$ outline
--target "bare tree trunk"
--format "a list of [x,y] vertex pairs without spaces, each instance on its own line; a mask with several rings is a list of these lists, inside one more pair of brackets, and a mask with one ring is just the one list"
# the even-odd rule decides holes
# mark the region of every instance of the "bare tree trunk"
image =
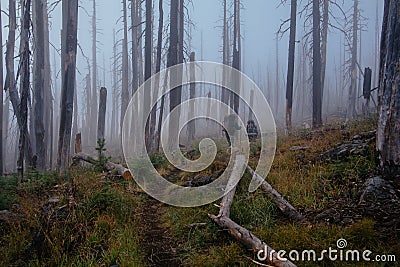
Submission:
[[[151,77],[152,73],[152,43],[153,39],[152,26],[152,0],[145,0],[146,8],[146,16],[145,39],[145,82]],[[150,108],[152,85],[146,87],[144,91],[143,112],[143,122],[145,126],[145,143],[148,152],[151,148],[152,134],[150,131],[150,125],[152,122],[152,118],[148,119],[149,112],[151,107]]]
[[[188,142],[190,146],[195,139],[196,126],[196,122],[197,121],[193,120],[188,123]],[[190,60],[193,64],[191,65],[190,72],[190,78],[191,80],[195,80],[196,75],[195,70],[195,52],[192,52],[190,56]],[[190,87],[190,99],[194,99],[196,96],[196,84],[191,82]],[[192,118],[194,116],[195,108],[195,104],[193,100],[190,104],[189,116]]]
[[398,41],[400,37],[400,3],[396,0],[385,0],[385,7],[382,31],[381,49],[380,76],[379,80],[378,103],[379,103],[378,112],[377,149],[379,153],[380,163],[381,167],[389,174],[393,174],[397,182],[399,182],[400,160],[400,89],[399,85],[400,75],[400,70],[398,66],[400,59],[400,51],[398,48]]
[[[240,72],[241,68],[241,60],[240,41],[241,37],[240,32],[240,0],[234,0],[234,37],[233,54],[233,58],[232,67]],[[240,86],[240,82],[242,81],[237,80],[236,74],[235,78],[236,78],[234,90],[236,94],[231,94],[231,106],[237,115],[238,113],[239,115],[239,102]]]
[[291,8],[290,31],[289,45],[288,68],[287,78],[286,99],[286,124],[288,132],[291,132],[292,124],[292,113],[293,97],[294,75],[295,54],[296,36],[297,14],[297,0],[291,0]]
[[[170,43],[167,62],[167,67],[171,67],[177,65],[178,61],[179,31],[179,12],[180,0],[171,0],[170,11]],[[174,88],[170,93],[170,110],[171,112],[180,104],[181,100],[181,88]],[[178,138],[173,134],[178,126],[179,121],[179,117],[175,116],[172,118],[171,116],[171,121],[169,131],[169,138]],[[176,71],[170,73],[170,77],[171,83],[178,78],[178,74]],[[170,143],[176,144],[175,140]]]
[[[162,51],[162,44],[164,19],[163,4],[163,0],[159,0],[159,23],[158,28],[157,45],[156,66],[156,73],[159,73],[161,69]],[[159,148],[159,142],[160,134],[157,130],[157,137],[156,134],[155,130],[156,122],[156,116],[154,116],[154,122],[151,126],[155,128],[150,130],[154,133],[155,140],[154,145],[154,150],[158,150]],[[161,125],[164,106],[164,96],[162,92],[160,107],[159,122],[157,122]],[[157,81],[156,79],[154,87],[159,87],[160,82],[159,80],[159,76],[157,76]]]
[[320,17],[319,0],[313,0],[313,121],[312,123],[314,128],[319,128],[322,124],[322,94],[321,89],[322,91],[321,76],[321,57],[320,34]]
[[33,86],[34,98],[34,124],[36,144],[37,166],[40,170],[44,170],[46,162],[46,149],[45,138],[44,117],[45,95],[44,91],[45,79],[44,75],[45,71],[45,52],[44,11],[44,4],[43,0],[37,0],[33,2],[33,10],[34,14],[33,18],[34,26],[35,47],[34,64],[34,82]]
[[[0,176],[3,176],[4,166],[5,159],[4,161],[3,143],[4,138],[3,135],[3,118],[4,120],[3,107],[4,103],[3,102],[3,49],[2,28],[2,20],[0,15],[0,139],[1,137],[0,144]],[[0,4],[0,11],[1,9],[1,2]]]
[[89,123],[90,125],[88,130],[90,131],[90,146],[96,145],[96,138],[97,120],[96,120],[98,112],[97,107],[98,109],[97,102],[97,46],[97,17],[96,0],[93,0],[93,4],[92,27],[92,75],[91,98],[90,102],[91,116]]
[[58,169],[61,173],[65,173],[69,163],[70,146],[73,109],[73,100],[75,88],[76,70],[77,35],[78,19],[78,0],[63,0],[63,32],[62,41],[65,42],[63,46],[64,62],[62,62],[62,67],[63,83],[61,100],[60,123],[58,150],[58,156],[57,165]]
[[280,89],[279,78],[279,35],[280,34],[276,33],[276,49],[275,54],[276,52],[275,59],[275,65],[276,70],[275,83],[275,116],[278,117],[279,111],[279,93]]
[[138,1],[141,1],[139,0],[131,0],[131,24],[132,30],[131,28],[132,40],[132,94],[136,93],[137,88],[138,90],[139,83],[138,62],[138,26],[142,22],[138,21]]
[[327,46],[328,36],[329,16],[329,1],[331,0],[323,0],[323,11],[322,22],[321,43],[321,67],[322,65],[321,74],[321,98],[323,99],[324,90],[325,84],[326,69],[327,59]]
[[124,27],[123,32],[124,32],[122,56],[122,81],[121,102],[121,123],[120,125],[122,129],[122,127],[123,121],[127,107],[128,107],[129,95],[128,82],[128,78],[129,74],[128,73],[129,69],[128,56],[128,49],[127,30],[128,32],[127,25],[127,13],[126,0],[123,0],[123,13]]
[[[31,19],[30,14],[31,0],[25,0],[24,3],[22,22],[23,22],[21,29],[21,48],[22,53],[21,64],[21,98],[19,110],[20,110],[21,122],[19,142],[19,154],[17,166],[20,179],[24,178],[23,177],[24,171],[24,159],[25,151],[26,139],[29,138],[26,134],[28,131],[28,103],[29,99],[30,79],[30,52],[29,48],[30,28],[30,21]],[[29,166],[31,164],[30,159],[28,157],[27,161]]]
[[98,121],[97,140],[104,140],[105,138],[105,130],[106,114],[107,94],[107,89],[103,87],[102,87],[100,91],[99,111],[98,117]]
[[353,24],[352,29],[352,35],[351,58],[351,83],[349,91],[349,101],[348,105],[347,118],[351,119],[356,117],[356,113],[357,83],[357,73],[358,69],[357,66],[358,44],[358,0],[354,0]]

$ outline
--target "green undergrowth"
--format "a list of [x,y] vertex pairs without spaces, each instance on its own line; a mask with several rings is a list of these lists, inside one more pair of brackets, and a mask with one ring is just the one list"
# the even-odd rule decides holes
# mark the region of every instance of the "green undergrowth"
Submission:
[[[369,119],[346,124],[332,124],[318,131],[304,130],[295,131],[291,136],[279,135],[275,159],[267,180],[298,209],[306,214],[311,211],[320,212],[329,209],[335,200],[357,198],[357,188],[376,167],[376,157],[373,144],[366,155],[350,157],[342,161],[325,162],[319,159],[322,152],[335,147],[339,143],[349,141],[356,134],[374,129],[375,119]],[[375,254],[393,254],[400,258],[400,245],[396,237],[390,238],[381,236],[375,221],[366,217],[351,224],[343,225],[324,223],[317,223],[310,225],[302,225],[288,221],[276,208],[260,189],[253,193],[247,191],[251,176],[247,172],[238,187],[231,210],[231,219],[248,229],[276,250],[314,250],[318,252],[331,247],[335,250],[337,239],[344,238],[348,243],[348,249],[371,250]],[[185,266],[258,266],[250,259],[257,260],[257,257],[229,235],[227,230],[220,229],[208,218],[208,214],[218,214],[219,201],[206,206],[195,208],[182,208],[168,207],[163,219],[180,242],[181,251],[180,255]],[[354,262],[342,262],[325,260],[321,262],[295,262],[299,266],[397,266],[393,262],[384,264],[360,262],[358,265]],[[256,167],[258,158],[259,143],[251,143],[250,165]],[[298,151],[289,151],[292,146],[306,146],[310,149]],[[199,223],[207,223],[204,227],[187,227]],[[212,163],[222,166],[218,159],[224,157],[217,154],[217,162]],[[227,150],[221,149],[222,154]]]
[[[74,169],[67,177],[60,177],[53,173],[40,174],[32,173],[27,176],[25,182],[18,185],[14,177],[0,178],[1,209],[9,209],[16,217],[12,217],[8,223],[0,221],[0,266],[110,266],[116,264],[120,266],[144,266],[144,253],[140,250],[139,231],[139,216],[136,209],[144,199],[128,191],[132,188],[131,182],[110,180],[92,168],[82,170]],[[48,199],[58,199],[57,203],[50,204]]]

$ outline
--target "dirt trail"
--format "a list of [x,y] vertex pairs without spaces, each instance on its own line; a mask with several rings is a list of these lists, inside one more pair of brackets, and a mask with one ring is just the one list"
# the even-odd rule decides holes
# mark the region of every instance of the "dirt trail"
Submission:
[[183,266],[178,254],[179,250],[178,243],[168,228],[164,224],[163,226],[162,218],[164,211],[164,204],[150,197],[146,197],[146,201],[140,206],[141,220],[141,238],[140,242],[145,253],[148,266]]

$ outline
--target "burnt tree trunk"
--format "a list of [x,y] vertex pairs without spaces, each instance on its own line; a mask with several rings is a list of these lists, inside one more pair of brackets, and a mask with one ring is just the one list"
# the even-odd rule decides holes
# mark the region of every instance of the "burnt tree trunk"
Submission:
[[357,65],[358,43],[358,0],[354,0],[354,4],[352,33],[351,58],[351,64],[350,68],[351,74],[351,82],[349,92],[349,98],[347,116],[348,120],[356,117],[356,109],[357,87],[357,72],[358,70]]
[[[20,68],[21,67],[21,99],[19,109],[21,120],[19,142],[19,153],[17,165],[18,173],[20,178],[23,179],[24,169],[24,159],[25,151],[26,139],[29,138],[26,133],[28,132],[28,107],[30,84],[30,52],[29,48],[30,28],[30,22],[31,18],[30,14],[31,0],[25,0],[24,3],[21,32],[21,51],[22,55]],[[27,159],[28,165],[31,165],[31,159]]]
[[321,72],[321,98],[323,99],[324,88],[325,84],[326,69],[327,59],[327,46],[328,36],[329,16],[329,0],[323,0],[323,10],[322,21],[321,42],[321,67],[322,65]]
[[[2,20],[0,15],[0,139],[1,137],[0,144],[0,176],[3,175],[4,165],[5,159],[4,161],[3,144],[3,120],[4,116],[3,111],[3,49],[2,28]],[[0,4],[0,11],[1,9],[1,2]]]
[[[152,27],[152,0],[145,0],[146,12],[146,16],[145,39],[145,71],[144,78],[146,82],[151,76],[152,74],[152,42],[153,38]],[[152,134],[150,130],[150,126],[153,122],[149,117],[151,97],[152,86],[146,86],[144,91],[143,112],[143,122],[145,126],[145,143],[148,152],[151,147],[152,137],[151,139]]]
[[122,75],[121,108],[121,124],[120,126],[122,130],[122,126],[126,110],[128,106],[129,100],[128,78],[129,74],[128,51],[128,42],[127,15],[127,7],[126,0],[123,0],[123,14],[124,26],[123,31],[124,35],[122,47]]
[[96,126],[97,121],[96,119],[98,112],[97,107],[98,109],[97,102],[97,87],[98,89],[97,82],[97,17],[96,0],[93,0],[92,29],[92,78],[90,106],[90,111],[91,115],[89,123],[89,128],[90,136],[89,140],[90,142],[89,146],[94,146],[96,143],[96,134],[97,124]]
[[33,18],[34,26],[35,49],[34,60],[34,82],[33,87],[34,101],[34,123],[36,152],[37,158],[37,165],[38,169],[43,170],[45,169],[46,159],[45,129],[44,126],[44,111],[45,101],[44,97],[45,95],[44,91],[45,79],[44,72],[45,74],[45,50],[44,13],[44,4],[43,0],[37,0],[33,2],[34,14]]
[[295,54],[296,36],[297,14],[297,0],[291,0],[291,8],[290,31],[289,45],[288,68],[287,78],[286,99],[286,124],[288,132],[290,132],[292,127],[292,111],[293,97],[294,75]]
[[[189,122],[188,123],[188,142],[190,146],[195,139],[196,123],[196,122],[197,121],[193,120]],[[196,76],[195,69],[195,52],[192,52],[190,56],[190,61],[192,64],[190,68],[190,80],[194,81]],[[196,96],[196,84],[191,82],[190,87],[190,99],[194,99]],[[194,115],[195,109],[195,104],[193,100],[190,104],[190,105],[189,111],[191,119]]]
[[105,130],[106,114],[107,94],[107,89],[103,87],[102,87],[100,91],[99,111],[98,117],[98,121],[97,140],[104,140],[105,138]]
[[396,0],[385,0],[384,16],[382,30],[380,72],[378,98],[379,103],[378,114],[377,148],[380,158],[380,165],[389,174],[397,174],[397,182],[399,181],[400,161],[400,70],[399,66],[400,58],[400,51],[398,48],[400,37],[400,3]]
[[58,148],[58,155],[57,166],[60,173],[64,173],[68,167],[70,150],[71,133],[73,110],[73,101],[76,81],[76,63],[77,41],[78,13],[78,0],[63,0],[63,28],[62,41],[65,42],[62,47],[63,47],[64,60],[62,63],[62,69],[63,81],[60,108],[60,124]]
[[321,76],[321,57],[320,34],[320,17],[319,0],[313,0],[313,61],[313,102],[312,123],[314,128],[318,128],[318,127],[322,126],[322,94],[321,89],[322,91]]

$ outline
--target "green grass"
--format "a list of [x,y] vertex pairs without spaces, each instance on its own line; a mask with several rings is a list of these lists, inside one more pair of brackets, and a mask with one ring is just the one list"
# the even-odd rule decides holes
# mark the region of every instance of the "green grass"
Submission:
[[[143,266],[144,254],[140,247],[139,226],[140,219],[135,213],[137,206],[141,204],[141,197],[128,192],[129,182],[118,181],[113,182],[95,172],[90,169],[85,170],[73,170],[68,177],[59,177],[52,173],[41,174],[35,173],[28,176],[25,183],[17,185],[15,178],[3,178],[0,183],[9,185],[2,190],[2,194],[9,197],[1,204],[6,207],[13,203],[19,202],[22,219],[3,225],[0,231],[0,266],[110,266],[116,264],[123,266]],[[47,198],[57,196],[61,201],[56,205],[63,208],[52,209],[50,213],[43,213]]]

